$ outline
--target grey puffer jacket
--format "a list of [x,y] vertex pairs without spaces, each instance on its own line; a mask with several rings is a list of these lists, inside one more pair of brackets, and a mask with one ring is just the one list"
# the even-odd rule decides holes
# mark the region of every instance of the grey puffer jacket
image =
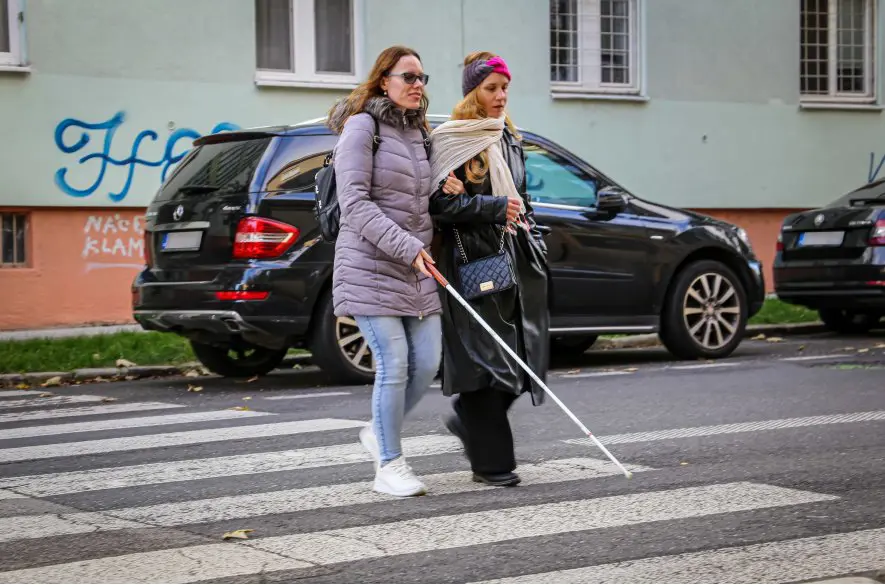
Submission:
[[[374,122],[368,113],[357,113],[347,120],[334,151],[337,192],[341,213],[341,227],[336,243],[333,278],[333,303],[336,316],[404,316],[422,317],[442,312],[436,282],[415,269],[412,264],[421,249],[429,250],[434,228],[428,209],[431,186],[430,168],[419,127],[424,121],[421,112],[400,110],[389,98],[373,97],[364,108],[378,119],[381,142],[373,158],[372,149]],[[333,113],[333,118],[347,116],[342,104]]]

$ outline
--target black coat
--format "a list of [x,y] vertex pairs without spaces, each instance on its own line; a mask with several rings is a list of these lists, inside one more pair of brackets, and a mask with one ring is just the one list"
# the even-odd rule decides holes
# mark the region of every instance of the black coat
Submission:
[[[508,290],[471,301],[472,306],[492,328],[533,370],[544,381],[549,359],[548,273],[546,259],[546,246],[535,222],[526,187],[525,157],[522,145],[506,128],[501,143],[503,154],[525,203],[527,220],[532,230],[518,229],[516,235],[506,235],[504,249],[509,253],[517,284]],[[530,389],[536,406],[543,401],[543,391],[451,295],[441,290],[443,309],[442,324],[444,345],[443,392],[445,396],[491,388],[518,395]],[[430,211],[436,223],[438,234],[434,255],[439,270],[457,290],[461,290],[456,267],[462,261],[452,228],[457,228],[468,259],[473,260],[497,253],[503,226],[506,222],[507,197],[492,195],[490,178],[487,174],[482,184],[468,183],[463,166],[454,173],[465,185],[466,195],[449,195],[439,190],[431,196]]]

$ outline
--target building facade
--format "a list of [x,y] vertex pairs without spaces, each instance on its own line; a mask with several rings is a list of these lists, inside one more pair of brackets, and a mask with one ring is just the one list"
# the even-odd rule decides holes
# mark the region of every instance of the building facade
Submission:
[[745,227],[768,268],[781,218],[791,211],[819,206],[885,172],[885,122],[882,115],[882,5],[878,0],[186,0],[0,0],[0,329],[131,321],[129,284],[143,261],[142,213],[171,167],[182,158],[197,135],[235,128],[296,122],[320,116],[364,76],[378,52],[391,44],[406,44],[419,51],[428,74],[432,113],[448,113],[460,97],[461,59],[472,50],[491,50],[505,56],[514,74],[509,109],[515,121],[568,147],[643,198],[717,215]]

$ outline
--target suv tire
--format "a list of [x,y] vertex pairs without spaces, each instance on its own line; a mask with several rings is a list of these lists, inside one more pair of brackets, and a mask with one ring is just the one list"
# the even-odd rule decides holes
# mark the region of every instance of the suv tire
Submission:
[[[215,346],[194,341],[190,341],[191,346],[196,357],[209,370],[224,377],[238,378],[265,375],[279,366],[288,352],[288,348],[274,349],[255,346],[247,346],[240,348]],[[237,353],[238,357],[231,356],[232,351]],[[243,355],[247,352],[253,352],[248,355]]]
[[[323,295],[318,304],[311,333],[310,348],[312,355],[312,363],[320,368],[336,384],[346,385],[353,384],[372,384],[376,375],[373,370],[357,367],[352,360],[362,350],[365,339],[352,319],[340,319],[334,315],[331,289]],[[370,354],[367,346],[361,355],[367,359]],[[339,340],[353,339],[342,348]],[[348,350],[354,352],[353,356],[346,355]]]
[[661,319],[661,340],[669,351],[679,359],[717,359],[726,357],[732,353],[742,341],[747,323],[747,302],[744,287],[733,271],[720,261],[703,260],[692,263],[678,273],[670,288]]

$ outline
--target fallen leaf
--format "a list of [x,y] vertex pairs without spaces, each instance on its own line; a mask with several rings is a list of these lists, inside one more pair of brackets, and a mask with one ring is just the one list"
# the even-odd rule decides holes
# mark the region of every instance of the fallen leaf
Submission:
[[631,368],[626,368],[622,371],[627,372],[634,372],[638,371],[638,368],[634,367],[629,367]]
[[186,378],[187,377],[199,377],[200,373],[196,370],[190,370],[185,373]]
[[127,381],[131,381],[137,379],[137,376],[132,375],[128,375],[123,378]]
[[574,370],[569,370],[567,373],[567,375],[572,375],[580,373],[582,371],[579,369],[572,369]]
[[840,351],[852,351],[856,349],[853,347],[845,347]]
[[255,531],[252,529],[239,529],[233,531],[227,532],[222,536],[223,540],[232,539],[230,538],[241,539],[249,539],[248,534]]
[[870,351],[870,349],[868,348],[863,348],[856,351],[859,353],[866,353]]
[[21,390],[25,390],[30,388],[30,385],[26,383],[23,382],[16,385],[15,388]]
[[95,353],[91,356],[95,360],[100,360],[101,358],[101,354],[99,353]]
[[114,402],[118,401],[118,399],[113,397],[103,397],[101,401],[101,402],[105,403]]
[[766,339],[766,335],[761,333],[760,334],[750,339],[755,340],[764,340]]
[[251,400],[253,398],[250,396],[245,397],[241,398],[245,401]]
[[121,358],[116,360],[116,367],[121,368],[129,368],[138,365],[128,360]]
[[250,411],[251,409],[247,406],[236,406],[231,408],[230,409],[230,410],[241,411]]
[[48,398],[54,396],[55,396],[55,394],[51,392],[46,392],[39,394],[40,399],[41,398]]
[[777,337],[772,337],[767,339],[767,341],[771,343],[778,343],[783,341],[783,338]]
[[687,466],[688,464],[688,462],[681,462],[680,465],[683,466]]
[[260,378],[258,377],[260,376],[256,375],[247,380],[247,383],[249,383],[257,381]]
[[55,376],[46,380],[42,385],[42,387],[60,386],[62,381],[60,376]]
[[801,345],[798,347],[798,351],[800,351],[800,352],[805,350],[805,345]]
[[189,392],[200,392],[204,389],[203,388],[202,386],[198,386],[190,385],[189,383],[187,390]]
[[885,343],[880,343],[876,345],[875,344],[874,349],[885,349]]

